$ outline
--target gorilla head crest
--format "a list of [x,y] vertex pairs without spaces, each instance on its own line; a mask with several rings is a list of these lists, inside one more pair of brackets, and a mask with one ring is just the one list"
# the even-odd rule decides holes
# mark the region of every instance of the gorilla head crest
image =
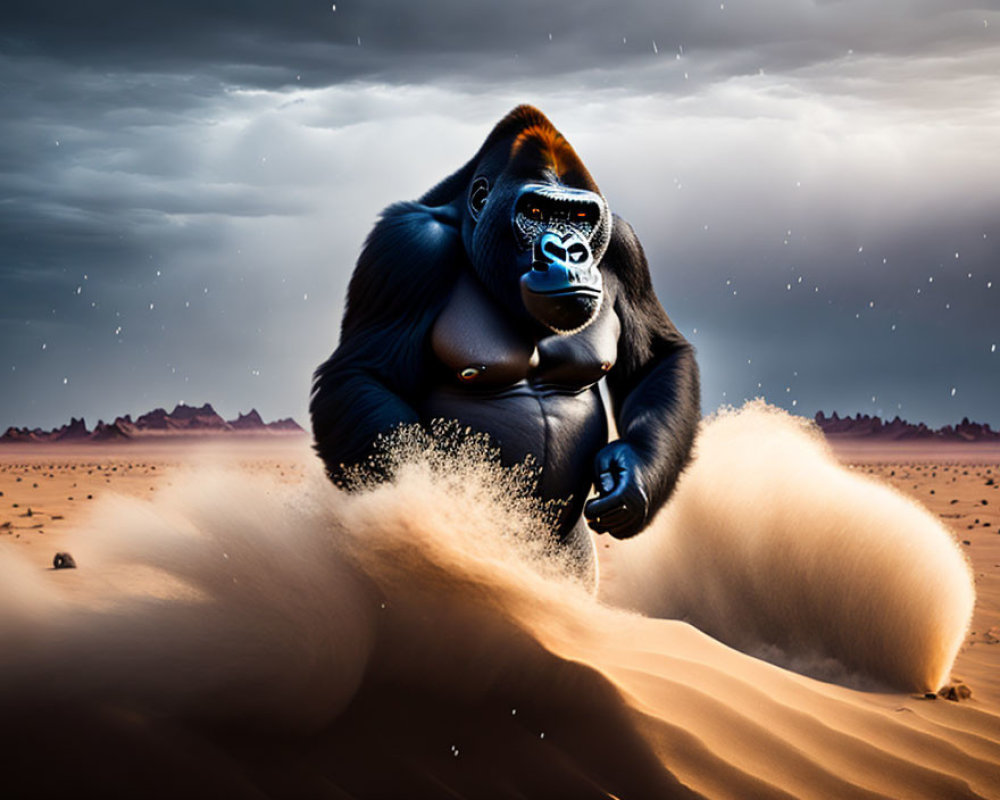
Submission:
[[471,161],[421,199],[429,205],[450,205],[461,217],[462,238],[468,258],[480,280],[508,310],[518,317],[529,316],[557,334],[579,332],[594,320],[602,304],[603,288],[599,265],[611,238],[612,220],[605,198],[571,146],[539,110],[523,104],[498,123]]

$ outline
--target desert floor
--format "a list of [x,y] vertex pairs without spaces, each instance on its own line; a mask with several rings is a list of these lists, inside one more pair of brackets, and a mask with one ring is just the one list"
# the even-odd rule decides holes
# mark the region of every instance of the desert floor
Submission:
[[943,522],[962,545],[974,571],[977,599],[970,632],[955,664],[953,679],[969,684],[978,702],[995,713],[1000,713],[1000,637],[1000,446],[979,444],[932,446],[917,444],[835,443],[834,449],[840,459],[852,469],[878,478],[902,493],[918,501]]
[[[588,652],[585,646],[565,649],[573,661],[594,663],[629,699],[629,731],[637,731],[682,783],[707,796],[1000,797],[1000,448],[992,446],[936,448],[834,443],[840,462],[916,499],[945,524],[968,557],[974,571],[977,600],[972,626],[953,669],[953,681],[971,688],[971,697],[955,702],[902,694],[858,692],[797,678],[785,680],[773,667],[759,669],[685,632],[664,634],[663,646],[622,644],[608,656]],[[109,492],[150,499],[169,485],[181,467],[193,461],[212,461],[295,484],[307,475],[312,454],[304,440],[246,442],[226,447],[192,443],[103,446],[11,446],[0,448],[0,534],[41,570],[49,570],[56,552],[74,552],[78,527],[96,502]],[[581,770],[601,750],[579,743]],[[47,572],[72,594],[73,572]],[[592,796],[667,796],[606,789]],[[582,722],[567,722],[565,736],[584,736]],[[544,787],[518,796],[561,796]],[[446,775],[454,751],[434,775]],[[495,796],[472,789],[462,796]],[[745,683],[734,683],[737,672],[746,675]],[[636,631],[654,631],[638,622]]]

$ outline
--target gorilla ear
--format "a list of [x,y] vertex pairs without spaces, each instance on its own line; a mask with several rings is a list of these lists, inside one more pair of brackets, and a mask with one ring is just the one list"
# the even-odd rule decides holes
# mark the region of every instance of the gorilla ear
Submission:
[[489,182],[485,177],[478,177],[473,182],[470,188],[468,199],[468,207],[471,215],[474,220],[478,220],[481,212],[486,202],[490,187]]

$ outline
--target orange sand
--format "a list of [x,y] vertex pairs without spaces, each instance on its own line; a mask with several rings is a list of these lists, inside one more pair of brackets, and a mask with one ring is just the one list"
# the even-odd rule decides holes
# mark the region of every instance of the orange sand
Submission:
[[[917,459],[890,447],[867,449],[854,467],[917,499],[948,526],[971,560],[978,593],[972,627],[952,675],[972,689],[972,698],[958,702],[893,692],[862,692],[803,677],[730,649],[682,622],[645,618],[601,606],[576,587],[518,575],[493,582],[482,558],[448,568],[459,556],[448,550],[439,562],[433,538],[405,522],[407,512],[434,517],[404,492],[356,502],[347,521],[358,528],[401,520],[399,537],[381,545],[393,557],[368,575],[376,586],[369,611],[379,622],[360,686],[345,693],[346,710],[273,739],[268,722],[259,735],[186,723],[157,728],[164,711],[144,717],[86,709],[83,718],[19,711],[1,739],[11,762],[26,764],[11,785],[29,797],[89,783],[104,786],[107,796],[179,796],[307,796],[348,797],[673,797],[693,792],[707,797],[1000,797],[1000,456],[989,459],[958,453],[958,462],[922,452]],[[0,450],[0,535],[41,573],[57,551],[84,552],[89,513],[113,493],[151,501],[169,489],[185,464],[208,453],[164,444],[153,447],[7,447]],[[211,456],[216,463],[297,491],[316,469],[305,443],[234,446]],[[79,555],[79,570],[43,573],[73,604],[107,588]],[[303,667],[296,650],[304,634],[285,643],[289,672]],[[272,557],[277,581],[292,554],[276,548]],[[280,678],[273,676],[249,693],[280,692]],[[291,510],[288,537],[296,536],[303,522]],[[75,664],[61,664],[62,674],[72,674]],[[397,567],[407,580],[392,582]]]

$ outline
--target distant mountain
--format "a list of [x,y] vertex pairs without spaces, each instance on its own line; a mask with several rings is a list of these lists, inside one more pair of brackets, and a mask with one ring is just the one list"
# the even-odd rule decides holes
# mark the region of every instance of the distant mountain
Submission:
[[85,441],[108,442],[176,436],[247,435],[303,435],[307,432],[290,417],[265,424],[257,410],[252,408],[247,414],[239,414],[236,420],[225,421],[209,403],[199,407],[178,404],[169,414],[164,408],[157,408],[139,416],[133,421],[131,415],[119,417],[109,424],[99,420],[93,431],[87,429],[84,419],[72,418],[69,424],[50,431],[11,427],[0,437],[0,443],[80,442]]
[[955,426],[948,425],[936,430],[930,428],[923,423],[913,424],[901,419],[897,416],[890,422],[884,422],[877,416],[862,415],[858,413],[855,417],[846,416],[841,419],[835,411],[829,418],[821,411],[815,415],[815,421],[825,435],[833,439],[861,438],[883,441],[906,441],[910,440],[950,442],[993,442],[1000,441],[1000,431],[993,431],[989,425],[972,422],[965,418]]

